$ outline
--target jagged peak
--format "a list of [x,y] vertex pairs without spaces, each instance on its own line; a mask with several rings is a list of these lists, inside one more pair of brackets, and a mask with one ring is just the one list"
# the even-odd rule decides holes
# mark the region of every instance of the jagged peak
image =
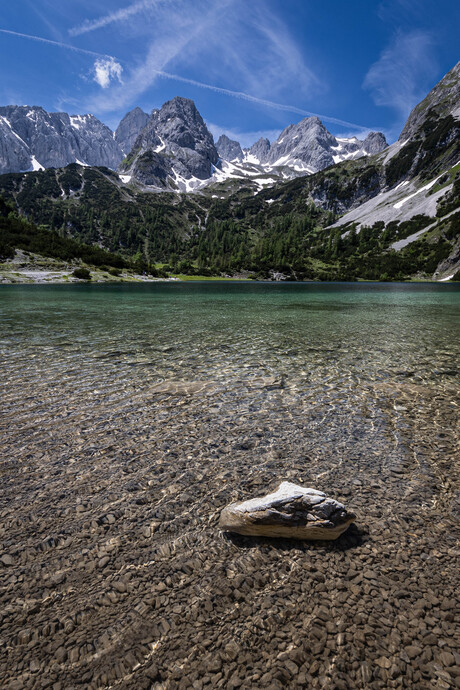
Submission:
[[191,99],[179,96],[177,96],[172,99],[164,103],[158,112],[170,111],[172,110],[182,114],[182,113],[186,112],[199,113],[194,101]]
[[460,119],[460,60],[431,90],[424,99],[413,108],[399,137],[398,141],[402,142],[412,138],[418,133],[425,122],[433,112],[437,118],[444,117],[451,115],[456,119]]

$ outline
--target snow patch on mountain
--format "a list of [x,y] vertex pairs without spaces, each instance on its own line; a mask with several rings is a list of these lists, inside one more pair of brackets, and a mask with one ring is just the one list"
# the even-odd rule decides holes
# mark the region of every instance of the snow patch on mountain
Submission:
[[326,167],[347,160],[354,159],[380,152],[388,146],[382,133],[370,132],[364,141],[357,138],[334,137],[325,127],[318,117],[308,117],[293,125],[289,125],[272,144],[265,138],[260,139],[248,149],[241,149],[239,143],[223,135],[218,139],[217,146],[221,161],[220,166],[222,173],[233,176],[236,170],[229,170],[228,163],[239,166],[238,173],[242,176],[252,176],[253,166],[267,174],[273,174],[275,180],[279,181],[302,175],[313,174]]
[[35,157],[35,156],[32,155],[31,160],[31,170],[36,171],[43,170],[46,168],[39,163]]
[[13,106],[0,106],[0,174],[48,168],[59,168],[78,161],[85,161],[87,165],[104,166],[115,169],[123,157],[122,151],[113,137],[112,131],[92,115],[69,115],[63,112],[57,113],[50,113],[37,106]]

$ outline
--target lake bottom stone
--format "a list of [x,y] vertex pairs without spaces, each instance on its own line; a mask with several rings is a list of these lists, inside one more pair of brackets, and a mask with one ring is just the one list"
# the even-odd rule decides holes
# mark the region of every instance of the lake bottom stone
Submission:
[[305,540],[333,540],[340,536],[356,518],[355,514],[347,510],[343,504],[312,488],[305,488],[286,481],[281,483],[276,491],[261,497],[231,504],[222,510],[218,526],[224,531],[253,536],[283,537]]

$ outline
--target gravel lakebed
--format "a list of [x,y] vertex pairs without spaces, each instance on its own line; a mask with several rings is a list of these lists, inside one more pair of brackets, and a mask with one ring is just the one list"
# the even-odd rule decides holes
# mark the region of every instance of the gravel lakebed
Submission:
[[[149,688],[160,690],[215,688],[446,689],[460,686],[458,607],[459,577],[458,517],[460,509],[458,343],[451,328],[455,303],[435,288],[309,288],[168,285],[138,288],[3,287],[3,311],[0,440],[0,687],[8,689]],[[218,529],[219,514],[227,504],[273,491],[285,480],[323,491],[357,514],[356,522],[334,542],[313,542],[226,535]]]
[[[18,401],[13,383],[3,394],[1,536],[0,682],[4,688],[268,688],[450,688],[458,686],[460,670],[456,621],[459,552],[455,539],[459,464],[455,473],[457,412],[447,389],[434,406],[431,391],[409,384],[375,387],[367,392],[380,400],[380,407],[361,408],[359,425],[330,391],[313,403],[285,382],[264,378],[223,384],[174,382],[122,392],[110,385],[88,392],[83,403],[71,382],[55,389],[34,373],[34,392]],[[325,491],[357,512],[357,522],[335,542],[302,542],[224,535],[216,527],[221,508],[234,499],[260,495],[284,478]]]

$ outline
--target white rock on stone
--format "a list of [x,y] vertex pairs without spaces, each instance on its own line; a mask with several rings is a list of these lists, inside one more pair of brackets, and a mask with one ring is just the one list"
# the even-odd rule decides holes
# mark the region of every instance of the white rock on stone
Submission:
[[311,488],[305,488],[289,482],[282,482],[275,492],[261,497],[231,504],[222,510],[219,522],[219,526],[222,530],[247,535],[292,538],[310,540],[332,540],[341,535],[356,518],[354,514],[346,509],[344,505],[333,499],[327,497],[324,493]]

